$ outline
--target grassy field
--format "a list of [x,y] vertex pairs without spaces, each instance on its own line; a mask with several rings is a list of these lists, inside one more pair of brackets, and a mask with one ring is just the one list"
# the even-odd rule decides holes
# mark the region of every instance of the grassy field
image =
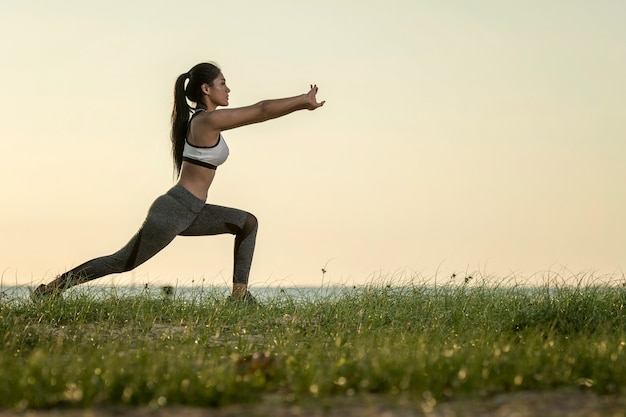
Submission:
[[119,295],[95,296],[88,292],[64,294],[63,298],[36,302],[6,297],[0,300],[0,409],[28,409],[67,406],[145,405],[154,407],[183,405],[204,407],[255,402],[269,396],[280,403],[293,404],[374,394],[393,400],[410,398],[426,411],[441,402],[521,391],[541,391],[571,388],[602,394],[622,394],[626,383],[626,290],[619,286],[585,284],[544,286],[532,288],[476,282],[468,278],[442,286],[384,283],[336,291],[325,297],[297,297],[279,292],[258,306],[227,302],[222,291],[203,290],[195,296]]

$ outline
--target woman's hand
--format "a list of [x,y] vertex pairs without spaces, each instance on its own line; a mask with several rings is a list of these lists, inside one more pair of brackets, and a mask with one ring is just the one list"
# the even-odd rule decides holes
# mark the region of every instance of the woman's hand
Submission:
[[318,102],[316,96],[318,89],[317,85],[311,85],[310,91],[306,94],[307,102],[307,107],[305,107],[309,110],[314,110],[324,105],[325,101]]

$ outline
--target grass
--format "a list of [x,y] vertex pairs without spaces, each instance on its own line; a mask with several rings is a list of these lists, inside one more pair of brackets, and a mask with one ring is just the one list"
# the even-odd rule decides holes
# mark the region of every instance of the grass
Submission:
[[216,406],[257,401],[269,395],[287,403],[304,403],[325,399],[374,393],[393,399],[414,398],[424,402],[489,395],[518,390],[552,390],[572,387],[604,394],[621,394],[626,383],[626,291],[618,286],[583,284],[525,288],[462,282],[455,285],[380,284],[334,292],[325,297],[302,298],[279,293],[257,307],[226,302],[221,291],[208,289],[194,297],[168,298],[148,294],[129,296],[114,293],[103,297],[86,292],[65,294],[61,299],[38,302],[2,298],[0,306],[0,408],[24,409],[66,406],[133,405],[173,405]]

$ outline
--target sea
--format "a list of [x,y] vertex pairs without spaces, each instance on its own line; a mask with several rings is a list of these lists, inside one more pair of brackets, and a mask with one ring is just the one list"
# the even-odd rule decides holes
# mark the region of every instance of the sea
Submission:
[[[64,291],[64,297],[73,296],[85,296],[97,299],[104,299],[112,297],[132,297],[143,296],[159,298],[194,300],[200,300],[206,298],[226,297],[230,294],[231,288],[218,286],[180,286],[182,287],[149,285],[141,286],[112,286],[90,285],[80,285]],[[306,301],[312,301],[340,296],[347,291],[354,291],[358,287],[335,286],[313,287],[307,286],[297,287],[299,286],[279,287],[269,286],[271,287],[254,287],[249,290],[257,300],[261,301],[283,297],[295,300]],[[18,286],[0,286],[0,302],[31,300],[31,295],[35,287],[26,285]]]
[[[200,285],[185,286],[155,285],[148,284],[142,285],[114,286],[82,284],[71,288],[64,292],[63,297],[80,296],[92,297],[96,299],[105,299],[115,297],[134,297],[141,296],[181,300],[191,300],[214,299],[230,295],[231,287],[222,286]],[[349,285],[303,286],[251,286],[250,291],[258,301],[268,300],[285,299],[296,301],[313,301],[328,300],[341,297],[347,294],[377,288],[387,287],[394,291],[402,292],[408,288],[401,285],[395,286],[380,284],[382,285],[363,285],[359,286]],[[530,285],[496,286],[491,289],[508,291],[554,294],[565,288],[576,289],[582,291],[594,288],[622,288],[626,287],[626,281],[607,283],[560,283],[536,286]],[[35,286],[25,285],[0,285],[0,302],[5,302],[30,300]],[[423,286],[419,288],[423,291],[434,291],[448,290],[456,292],[461,288],[465,291],[471,292],[483,288],[480,284],[476,286],[471,285],[455,284],[449,285]]]

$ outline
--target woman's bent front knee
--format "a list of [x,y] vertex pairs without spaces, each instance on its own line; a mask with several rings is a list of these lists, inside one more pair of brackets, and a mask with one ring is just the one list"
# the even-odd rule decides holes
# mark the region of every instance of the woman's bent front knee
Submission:
[[247,217],[243,227],[242,230],[242,234],[246,236],[255,231],[258,229],[258,221],[256,217],[252,214],[251,213],[247,213]]

